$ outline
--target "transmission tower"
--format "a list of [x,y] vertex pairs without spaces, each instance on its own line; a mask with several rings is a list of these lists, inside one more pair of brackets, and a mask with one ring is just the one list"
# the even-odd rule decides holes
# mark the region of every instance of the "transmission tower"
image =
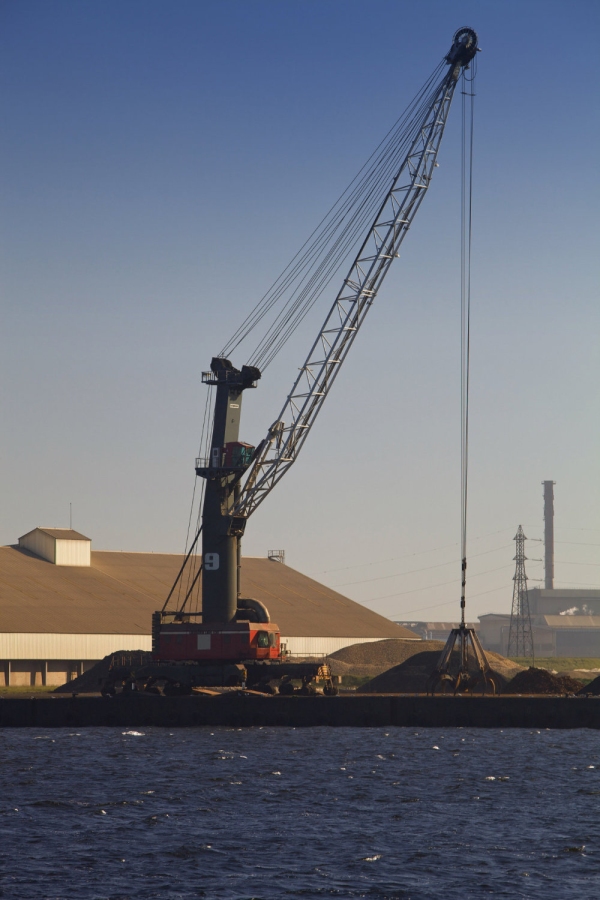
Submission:
[[516,567],[515,571],[511,614],[509,634],[507,656],[529,658],[534,665],[533,631],[532,630],[525,565],[525,543],[526,537],[520,524],[515,539],[516,543]]

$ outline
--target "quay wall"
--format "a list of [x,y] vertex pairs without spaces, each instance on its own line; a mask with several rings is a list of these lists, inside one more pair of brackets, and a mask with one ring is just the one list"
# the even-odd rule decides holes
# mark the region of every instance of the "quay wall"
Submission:
[[570,728],[600,728],[600,697],[529,696],[466,697],[383,694],[367,694],[331,697],[271,696],[232,692],[217,696],[164,697],[148,694],[123,694],[110,699],[99,696],[49,696],[5,697],[0,700],[0,727],[80,727],[105,726],[130,727],[158,726],[169,727],[211,726],[248,727],[254,726],[417,727]]

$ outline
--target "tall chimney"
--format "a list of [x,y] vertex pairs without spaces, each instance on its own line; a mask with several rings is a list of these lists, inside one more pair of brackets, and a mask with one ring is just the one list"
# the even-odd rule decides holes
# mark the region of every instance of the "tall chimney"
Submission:
[[545,589],[553,589],[554,567],[554,529],[553,525],[554,511],[554,502],[553,487],[556,482],[550,481],[543,481],[544,495],[544,533],[545,555]]

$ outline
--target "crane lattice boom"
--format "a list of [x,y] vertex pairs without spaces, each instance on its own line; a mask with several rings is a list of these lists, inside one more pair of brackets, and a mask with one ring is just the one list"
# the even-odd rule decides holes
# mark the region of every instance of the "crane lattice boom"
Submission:
[[287,398],[279,416],[258,448],[244,485],[232,510],[233,516],[246,518],[255,510],[295,461],[354,341],[426,193],[431,181],[453,96],[461,70],[473,57],[477,48],[477,37],[470,28],[458,30],[446,60],[450,65],[419,125],[417,135],[395,176],[390,189],[353,263]]

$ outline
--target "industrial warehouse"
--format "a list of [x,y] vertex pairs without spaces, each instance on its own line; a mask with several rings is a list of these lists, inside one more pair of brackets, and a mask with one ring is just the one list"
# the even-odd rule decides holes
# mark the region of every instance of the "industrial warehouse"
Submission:
[[[91,668],[100,659],[117,650],[150,650],[152,613],[161,608],[185,557],[176,554],[91,551],[91,539],[71,529],[37,528],[21,537],[17,546],[0,547],[0,685],[60,685]],[[276,558],[245,557],[242,562],[242,583],[245,593],[264,604],[281,629],[282,649],[292,656],[322,656],[352,644],[389,638],[419,640],[413,633],[285,565]]]

